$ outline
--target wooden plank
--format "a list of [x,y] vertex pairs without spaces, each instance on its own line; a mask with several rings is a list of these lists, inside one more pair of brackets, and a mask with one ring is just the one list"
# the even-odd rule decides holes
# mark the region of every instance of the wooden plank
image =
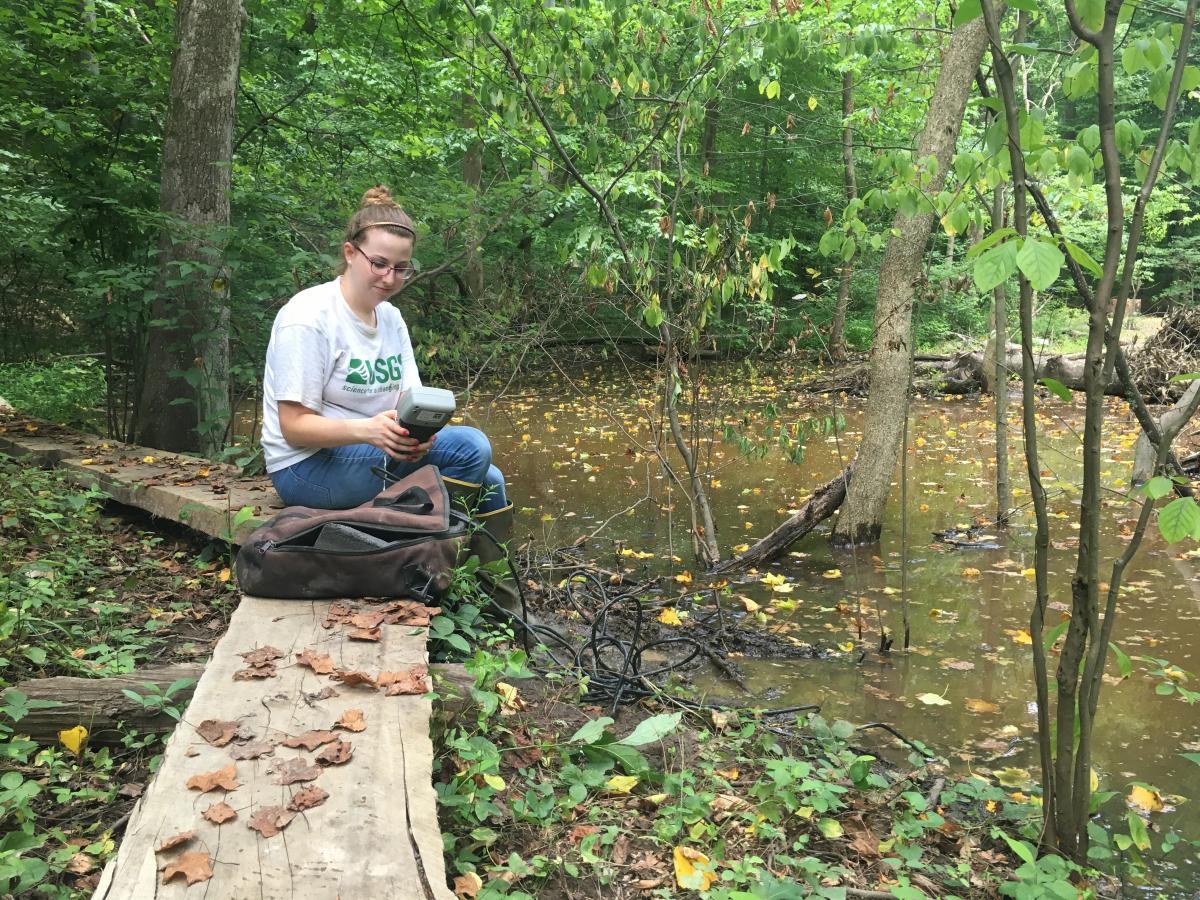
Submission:
[[[173,454],[134,445],[125,445],[22,417],[4,417],[4,430],[0,432],[0,452],[64,471],[73,482],[84,487],[95,485],[121,503],[139,508],[159,517],[184,524],[198,531],[239,544],[281,505],[268,477],[242,478],[232,467],[181,454]],[[240,509],[250,506],[255,514],[235,528],[233,524]],[[25,425],[32,425],[36,431],[27,431]],[[143,461],[152,456],[154,463]]]
[[[390,696],[366,686],[349,687],[295,663],[295,655],[305,649],[330,655],[338,668],[378,676],[381,671],[400,671],[426,661],[424,628],[384,625],[379,642],[352,641],[344,627],[322,628],[330,603],[244,597],[199,684],[185,718],[168,743],[161,768],[134,811],[116,858],[108,864],[93,900],[185,897],[189,890],[181,875],[164,884],[161,869],[185,852],[207,851],[212,857],[213,879],[196,885],[195,894],[209,897],[314,900],[377,897],[448,900],[432,777],[432,748],[429,736],[430,702],[427,695]],[[347,764],[326,766],[314,783],[330,794],[325,803],[301,813],[278,835],[264,839],[246,824],[257,809],[285,805],[303,784],[281,785],[273,768],[278,761],[300,757],[312,763],[314,753],[278,746],[272,756],[234,762],[227,747],[210,746],[195,730],[206,719],[234,721],[259,739],[276,740],[330,727],[349,709],[362,709],[367,727],[362,733],[338,733],[353,744],[353,757]],[[248,665],[238,654],[268,642],[283,653],[274,678],[234,681],[234,673]],[[186,788],[188,779],[232,764],[236,766],[237,789],[204,793]],[[235,819],[216,826],[201,817],[203,810],[222,799],[238,811]],[[155,854],[162,840],[191,829],[197,837],[177,849]],[[338,695],[319,700],[317,694],[332,685]]]

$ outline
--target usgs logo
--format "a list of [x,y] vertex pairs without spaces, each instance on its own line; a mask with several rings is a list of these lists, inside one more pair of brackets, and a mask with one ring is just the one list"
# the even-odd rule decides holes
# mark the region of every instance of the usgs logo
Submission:
[[401,356],[397,354],[371,361],[355,358],[351,358],[348,364],[348,374],[346,380],[348,384],[369,385],[384,384],[401,379],[403,369]]

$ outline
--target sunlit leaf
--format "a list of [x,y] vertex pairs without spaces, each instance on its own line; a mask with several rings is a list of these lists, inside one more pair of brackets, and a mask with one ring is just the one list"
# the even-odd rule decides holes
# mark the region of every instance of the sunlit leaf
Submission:
[[916,695],[916,699],[923,704],[933,706],[946,706],[950,705],[950,701],[946,700],[943,696],[934,693],[929,692]]
[[709,864],[709,858],[701,852],[690,847],[678,846],[673,849],[674,870],[678,886],[685,889],[702,891],[707,890],[717,879],[717,875],[713,872],[703,870],[697,867]]
[[87,728],[81,725],[68,729],[59,731],[58,736],[60,742],[67,750],[76,755],[80,754],[87,740],[89,733]]
[[1139,785],[1135,785],[1126,799],[1129,806],[1148,813],[1161,812],[1164,807],[1162,797],[1158,791]]
[[640,780],[638,777],[629,775],[617,775],[610,778],[606,783],[606,789],[613,793],[624,794],[630,793]]
[[682,621],[676,609],[672,607],[666,607],[661,610],[657,620],[661,624],[673,626],[682,626]]

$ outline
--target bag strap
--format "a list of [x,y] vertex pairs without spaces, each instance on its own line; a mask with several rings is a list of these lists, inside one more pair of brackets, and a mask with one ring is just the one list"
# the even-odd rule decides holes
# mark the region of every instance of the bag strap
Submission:
[[434,508],[433,500],[425,489],[418,486],[410,486],[393,498],[377,497],[372,504],[372,508],[389,508],[420,515],[432,512]]

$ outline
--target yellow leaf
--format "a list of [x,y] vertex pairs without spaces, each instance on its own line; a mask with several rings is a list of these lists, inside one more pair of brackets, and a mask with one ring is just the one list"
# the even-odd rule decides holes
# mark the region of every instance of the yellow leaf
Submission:
[[208,477],[210,473],[210,468],[204,467],[199,469],[196,473],[196,477],[203,478]]
[[690,585],[693,581],[693,577],[690,572],[685,570],[685,571],[674,576],[674,580],[678,583],[686,585]]
[[925,705],[940,706],[951,705],[944,697],[933,693],[923,693],[916,696],[916,699]]
[[58,736],[59,740],[65,748],[76,755],[80,754],[87,740],[89,732],[84,726],[80,725],[70,729],[59,731]]
[[918,506],[920,512],[928,512],[930,508],[928,504],[923,503]]
[[1163,810],[1164,806],[1161,795],[1157,791],[1138,786],[1134,786],[1126,799],[1129,805],[1146,812],[1158,812]]
[[981,573],[979,569],[972,567],[965,567],[961,573],[964,578],[971,578],[980,576]]
[[761,608],[759,604],[753,600],[743,595],[736,595],[736,599],[742,604],[746,612],[752,614],[756,612]]
[[1022,768],[1011,767],[999,770],[993,773],[999,784],[1005,787],[1016,788],[1031,783],[1032,777],[1029,770]]
[[483,779],[487,785],[498,791],[503,791],[506,787],[506,782],[501,776],[493,774],[484,774]]
[[544,513],[541,517],[541,522],[549,522],[554,520],[554,516],[549,513]]
[[827,579],[836,579],[842,577],[841,569],[835,568],[824,571],[823,577]]
[[999,804],[994,800],[988,800],[985,805],[985,809],[989,812],[995,812],[999,808]]
[[779,574],[771,573],[763,576],[760,580],[763,584],[770,586],[781,585],[785,582],[784,576]]
[[683,624],[676,610],[672,607],[666,607],[661,610],[657,620],[661,623],[666,625],[679,626]]
[[222,582],[228,582],[231,576],[231,571],[227,566],[219,572],[218,576],[218,580]]
[[810,96],[808,99],[807,104],[810,111],[816,110],[818,103],[817,98],[814,96]]
[[1097,773],[1094,768],[1090,770],[1090,789],[1093,793],[1097,791],[1099,787],[1099,779]]
[[968,699],[965,705],[968,710],[977,713],[995,713],[999,711],[999,705],[979,699]]
[[712,479],[710,482],[711,487],[715,488],[719,488],[722,486],[722,482],[718,479]]
[[1020,644],[1029,645],[1033,645],[1032,637],[1029,631],[1025,629],[1020,629],[1013,636],[1013,641]]
[[606,784],[606,788],[611,792],[621,794],[628,794],[639,782],[638,776],[622,775],[611,777]]
[[686,889],[705,891],[717,880],[717,876],[714,872],[701,870],[696,866],[709,864],[709,858],[699,851],[689,847],[676,846],[673,851],[673,856],[676,881],[679,887]]
[[156,462],[156,458],[151,455],[147,455],[142,458],[142,462],[146,464],[153,464]]
[[854,644],[851,640],[837,645],[838,649],[843,652],[848,653],[852,652],[854,648]]
[[743,553],[749,549],[750,545],[746,543],[741,544],[737,545],[732,548],[733,552],[738,553],[738,554]]
[[917,437],[914,444],[918,447],[924,447],[927,442],[925,438],[921,437]]
[[714,774],[718,775],[730,781],[736,781],[740,774],[740,770],[736,768],[724,770],[718,769],[714,770]]
[[86,466],[94,464],[94,459],[90,458],[86,458],[81,460],[80,459],[80,464]]
[[786,584],[777,584],[772,586],[772,591],[778,593],[785,594],[789,594],[794,590],[794,585],[784,583]]
[[1036,579],[1036,569],[1032,568],[1023,569],[1021,574],[1028,579]]
[[621,85],[619,80],[614,76],[610,84],[610,89],[614,96],[619,95],[622,89]]

